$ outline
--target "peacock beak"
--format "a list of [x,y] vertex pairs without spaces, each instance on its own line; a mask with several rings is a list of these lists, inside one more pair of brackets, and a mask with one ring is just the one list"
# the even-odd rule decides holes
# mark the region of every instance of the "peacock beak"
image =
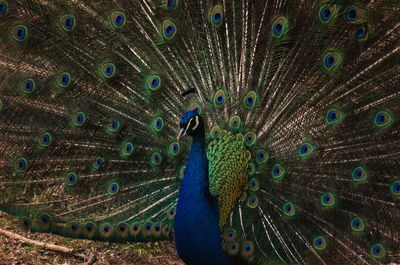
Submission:
[[185,128],[181,128],[177,137],[177,141],[179,142],[181,138],[184,138],[182,137],[186,136],[186,132]]

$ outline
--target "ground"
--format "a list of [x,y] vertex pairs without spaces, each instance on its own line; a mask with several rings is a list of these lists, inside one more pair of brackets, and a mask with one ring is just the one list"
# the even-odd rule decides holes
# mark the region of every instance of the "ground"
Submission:
[[0,265],[53,265],[57,264],[64,265],[70,264],[91,265],[129,265],[151,265],[155,264],[160,265],[184,265],[177,255],[173,242],[166,241],[153,243],[113,243],[99,242],[88,240],[65,238],[60,236],[44,233],[31,233],[24,230],[15,223],[12,218],[7,215],[0,212],[0,228],[16,233],[27,238],[70,248],[77,249],[80,256],[62,254],[12,239],[0,234]]

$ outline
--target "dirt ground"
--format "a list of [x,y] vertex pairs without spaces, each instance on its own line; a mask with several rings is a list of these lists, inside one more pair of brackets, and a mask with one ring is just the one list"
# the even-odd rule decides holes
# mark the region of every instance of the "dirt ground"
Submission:
[[16,233],[27,238],[70,248],[77,249],[81,257],[70,255],[62,254],[12,239],[0,234],[0,265],[59,265],[67,265],[71,264],[88,265],[151,265],[155,264],[160,265],[184,265],[177,255],[173,242],[139,243],[116,243],[98,242],[89,240],[65,238],[60,236],[44,233],[34,233],[28,232],[19,227],[9,216],[0,212],[0,228]]

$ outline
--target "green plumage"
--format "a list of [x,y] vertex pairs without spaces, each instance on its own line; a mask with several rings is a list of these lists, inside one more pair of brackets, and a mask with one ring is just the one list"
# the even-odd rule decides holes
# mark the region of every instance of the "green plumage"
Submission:
[[[176,207],[189,149],[188,142],[176,140],[180,117],[188,109],[198,109],[205,121],[208,150],[210,192],[218,198],[224,250],[245,263],[260,264],[387,264],[400,262],[400,209],[400,118],[400,26],[399,22],[400,4],[398,0],[377,0],[347,1],[341,0],[279,1],[265,0],[178,1],[156,0],[130,1],[0,0],[0,163],[0,209],[16,216],[27,229],[105,241],[137,241],[172,240]],[[198,92],[185,100],[181,95],[190,86]]]

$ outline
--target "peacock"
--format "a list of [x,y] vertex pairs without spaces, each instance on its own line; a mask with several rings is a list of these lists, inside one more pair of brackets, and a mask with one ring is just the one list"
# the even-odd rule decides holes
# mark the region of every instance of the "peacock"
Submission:
[[53,233],[68,237],[117,242],[174,240],[180,257],[187,265],[292,264],[400,264],[400,0],[210,0],[0,0],[0,210],[13,215],[23,227],[31,231]]

